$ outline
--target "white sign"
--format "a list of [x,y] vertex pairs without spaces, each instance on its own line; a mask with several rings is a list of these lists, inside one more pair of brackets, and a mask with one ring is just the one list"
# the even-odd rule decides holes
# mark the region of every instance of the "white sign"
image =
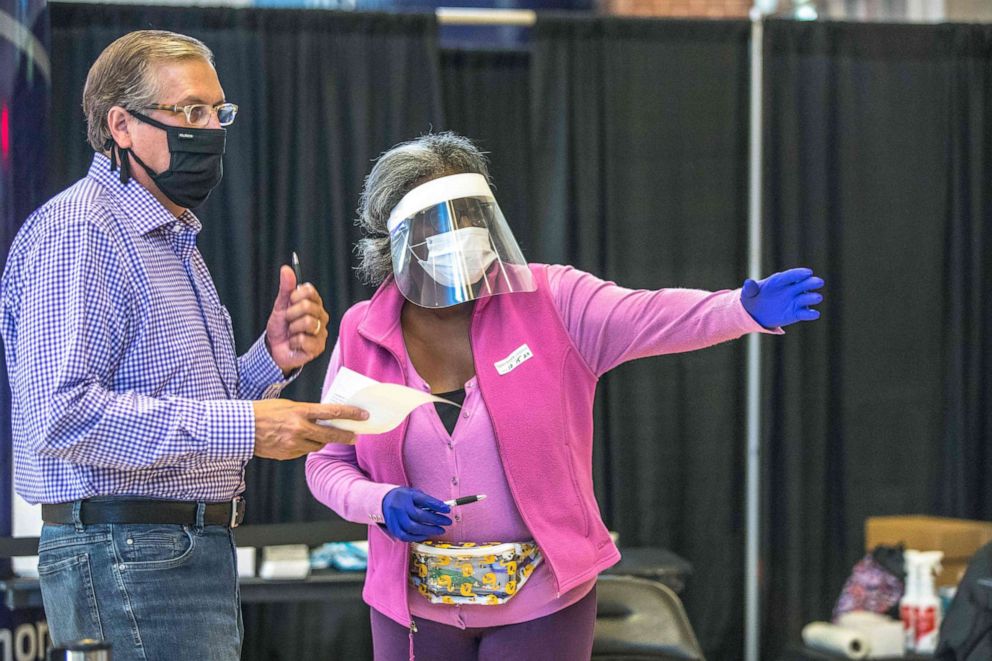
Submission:
[[510,355],[494,364],[497,371],[500,375],[504,375],[513,370],[521,364],[534,356],[527,344],[523,344],[512,352]]

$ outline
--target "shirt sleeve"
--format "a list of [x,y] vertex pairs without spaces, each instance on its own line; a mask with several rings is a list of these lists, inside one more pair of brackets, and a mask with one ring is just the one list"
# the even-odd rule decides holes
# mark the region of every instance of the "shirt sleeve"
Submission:
[[282,371],[275,363],[265,343],[265,334],[263,333],[246,353],[238,358],[238,370],[239,380],[238,384],[239,398],[253,400],[274,398],[279,397],[283,389],[291,383],[301,372],[300,368],[293,371],[288,377],[284,376]]
[[[344,519],[352,522],[370,524],[384,522],[381,504],[386,494],[399,485],[373,482],[358,465],[356,446],[330,443],[308,456],[306,463],[306,479],[311,492],[316,499],[331,509]],[[339,341],[332,352],[322,392],[322,400],[341,366]]]
[[568,266],[553,265],[548,271],[551,294],[571,339],[593,372],[599,376],[624,362],[643,357],[696,350],[734,339],[751,332],[782,334],[781,329],[765,329],[753,319],[740,302],[740,290],[709,291],[675,288],[652,290],[634,290],[625,288]]
[[114,379],[129,344],[135,340],[136,330],[132,322],[140,311],[125,266],[112,241],[91,221],[70,221],[40,239],[25,262],[16,314],[15,363],[10,378],[25,425],[24,435],[30,451],[76,464],[124,470],[147,467],[179,466],[219,459],[250,459],[254,445],[254,413],[250,402],[233,400],[197,400],[170,396],[156,397],[129,391],[115,392]]

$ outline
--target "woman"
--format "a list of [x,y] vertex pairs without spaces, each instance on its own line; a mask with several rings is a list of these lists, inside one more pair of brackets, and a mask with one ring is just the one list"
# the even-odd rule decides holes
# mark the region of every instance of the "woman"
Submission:
[[[679,289],[631,291],[572,268],[526,263],[491,193],[485,157],[469,140],[450,133],[427,135],[384,152],[366,180],[359,213],[367,237],[360,244],[362,275],[379,288],[371,300],[358,303],[344,315],[325,383],[325,391],[342,366],[376,379],[433,392],[461,406],[419,407],[397,430],[358,438],[356,446],[327,446],[307,459],[307,480],[314,495],[348,521],[369,523],[369,564],[363,597],[371,607],[375,658],[390,661],[416,655],[422,659],[581,659],[590,657],[596,612],[595,577],[621,557],[599,515],[592,484],[592,414],[595,385],[601,375],[618,364],[639,357],[699,349],[752,332],[781,332],[780,325],[816,319],[822,281],[808,269],[794,269],[757,282],[747,279],[742,290],[715,292]],[[484,493],[485,500],[451,508],[442,500]]]

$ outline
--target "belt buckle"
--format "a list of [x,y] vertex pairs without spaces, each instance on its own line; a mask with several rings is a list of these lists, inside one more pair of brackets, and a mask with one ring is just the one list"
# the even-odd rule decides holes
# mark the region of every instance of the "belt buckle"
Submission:
[[245,512],[245,501],[243,497],[237,496],[231,500],[231,515],[229,523],[229,527],[232,529],[238,527],[243,520]]

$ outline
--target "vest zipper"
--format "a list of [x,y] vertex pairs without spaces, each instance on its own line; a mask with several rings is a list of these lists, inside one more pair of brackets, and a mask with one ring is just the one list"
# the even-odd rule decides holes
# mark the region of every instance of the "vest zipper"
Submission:
[[414,635],[417,631],[415,621],[411,620],[409,628],[409,632],[408,636],[409,640],[409,661],[415,661],[414,650]]

